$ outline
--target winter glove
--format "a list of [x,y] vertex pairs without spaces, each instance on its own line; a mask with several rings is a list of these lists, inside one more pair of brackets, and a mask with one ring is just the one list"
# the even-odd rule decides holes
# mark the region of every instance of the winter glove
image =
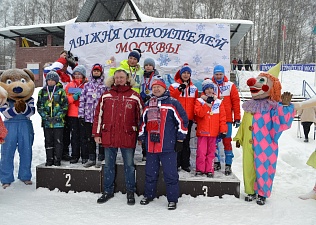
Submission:
[[235,128],[238,128],[240,125],[240,120],[235,120],[233,124],[234,124]]
[[15,109],[17,113],[19,113],[24,112],[26,108],[26,104],[24,100],[17,100],[14,104]]
[[144,103],[146,103],[151,97],[152,96],[147,95],[144,99]]
[[287,106],[290,104],[291,100],[293,95],[289,92],[284,92],[281,96],[282,105]]
[[240,148],[240,143],[238,139],[236,142],[236,148]]
[[178,89],[181,93],[186,87],[186,84],[183,83],[179,85]]
[[81,94],[82,93],[78,92],[74,94],[73,97],[73,98],[75,101],[78,100]]
[[79,122],[80,126],[84,127],[85,123],[85,119],[83,118],[79,118]]
[[211,97],[207,97],[206,102],[210,104],[214,101],[214,97],[210,96]]
[[221,139],[222,139],[226,137],[226,133],[221,133],[217,136]]
[[183,148],[183,142],[181,142],[177,141],[175,145],[175,152],[181,152]]

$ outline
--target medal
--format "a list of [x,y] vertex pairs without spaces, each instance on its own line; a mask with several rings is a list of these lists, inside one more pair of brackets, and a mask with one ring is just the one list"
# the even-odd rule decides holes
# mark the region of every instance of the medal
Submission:
[[144,79],[145,89],[146,87],[145,92],[147,95],[151,93],[150,92],[149,87],[152,79],[154,75],[154,71],[153,71],[150,76],[149,78],[145,78],[144,76]]
[[52,107],[52,103],[54,98],[53,97],[56,87],[56,85],[55,84],[53,91],[50,93],[47,85],[47,91],[49,100],[48,107]]
[[213,112],[211,110],[210,115],[213,115]]
[[92,95],[93,96],[91,97],[95,99],[97,96],[96,92],[95,94],[94,92]]

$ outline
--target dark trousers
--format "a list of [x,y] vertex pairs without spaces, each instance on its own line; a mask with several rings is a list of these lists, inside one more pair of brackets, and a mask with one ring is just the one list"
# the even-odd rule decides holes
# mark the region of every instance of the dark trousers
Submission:
[[190,167],[190,136],[193,123],[193,121],[191,120],[189,120],[188,128],[188,132],[184,141],[183,142],[183,147],[182,151],[178,152],[177,159],[177,163],[178,167],[186,168]]
[[60,140],[63,140],[63,128],[44,128],[45,145],[46,153],[46,162],[52,162],[61,161],[63,149],[63,142]]
[[85,145],[84,140],[84,133],[85,129],[84,125],[80,124],[79,122],[79,118],[75,117],[68,117],[69,125],[71,136],[71,142],[72,154],[72,158],[77,158],[78,160],[81,156],[82,159],[87,159],[89,158],[89,154],[87,149],[82,147]]
[[304,132],[305,139],[308,139],[309,131],[310,133],[310,128],[313,122],[303,122],[300,124],[302,124]]
[[147,153],[147,158],[145,168],[145,172],[146,176],[145,181],[145,191],[144,196],[150,199],[154,199],[156,197],[157,185],[159,175],[160,163],[161,163],[163,171],[164,181],[166,185],[166,193],[168,202],[178,202],[179,192],[179,184],[178,186],[179,177],[178,172],[176,167],[177,153],[175,152],[164,152],[160,153]]
[[65,117],[65,122],[63,130],[63,153],[61,154],[65,155],[69,155],[69,151],[70,139],[70,132],[69,125],[68,116]]
[[[92,137],[92,128],[93,124],[88,122],[85,122],[84,127],[84,140],[85,138],[83,149],[87,149],[88,151],[88,158],[93,161],[97,160],[96,159],[96,142],[94,141],[94,137]],[[104,146],[103,148],[100,144],[99,146],[98,159],[100,161],[104,160]]]

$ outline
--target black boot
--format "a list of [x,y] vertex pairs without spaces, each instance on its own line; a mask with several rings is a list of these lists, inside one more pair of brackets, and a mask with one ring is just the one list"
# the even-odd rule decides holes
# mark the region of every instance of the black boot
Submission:
[[54,164],[53,160],[47,160],[45,164],[45,166],[50,166],[54,165]]
[[99,204],[107,202],[110,198],[114,197],[114,196],[113,192],[112,194],[110,194],[106,192],[104,192],[101,197],[97,200],[97,204],[98,202]]
[[232,171],[231,169],[231,165],[227,164],[225,166],[225,174],[226,176],[231,175]]
[[219,162],[215,162],[214,165],[214,171],[218,171],[221,170],[221,163]]
[[208,178],[213,178],[214,176],[215,175],[211,172],[208,172],[207,175]]
[[144,197],[140,202],[141,205],[146,205],[150,203],[152,200],[153,202],[153,200],[146,197]]
[[196,171],[195,175],[198,176],[202,176],[204,174],[202,172],[198,171]]
[[249,194],[245,197],[245,201],[250,202],[256,199],[256,194]]
[[259,205],[264,205],[266,200],[266,197],[265,197],[258,195],[258,197],[256,203]]
[[127,204],[130,205],[134,205],[135,203],[134,192],[127,192]]
[[175,210],[177,207],[177,203],[175,202],[169,202],[168,205],[168,210]]
[[63,156],[62,154],[62,160],[65,161],[70,161],[71,159],[71,158],[68,154],[64,154]]
[[74,158],[74,156],[70,161],[71,165],[72,164],[78,163],[79,159],[78,158]]

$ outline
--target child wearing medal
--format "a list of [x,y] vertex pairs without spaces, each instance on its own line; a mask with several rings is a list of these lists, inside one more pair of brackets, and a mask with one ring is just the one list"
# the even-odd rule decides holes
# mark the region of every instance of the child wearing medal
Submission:
[[225,109],[223,103],[222,105],[222,100],[218,99],[214,92],[214,85],[210,79],[207,79],[202,82],[202,88],[204,95],[197,99],[195,103],[194,110],[197,126],[196,134],[198,141],[196,156],[196,174],[197,176],[205,174],[211,178],[214,176],[214,162],[216,147],[216,139],[218,135],[221,139],[225,137],[227,132],[226,117]]
[[101,146],[99,146],[99,151],[97,156],[96,151],[97,146],[92,135],[92,129],[96,106],[97,106],[99,99],[102,95],[107,89],[104,83],[104,76],[103,69],[102,65],[97,63],[93,65],[91,72],[90,78],[88,83],[86,83],[81,93],[79,101],[79,111],[78,115],[80,123],[84,125],[84,133],[83,137],[85,145],[84,148],[88,149],[89,155],[89,160],[82,166],[87,167],[94,166],[98,168],[101,167],[101,163],[104,159],[104,148]]
[[[144,61],[144,73],[143,78],[141,83],[140,94],[144,103],[145,103],[151,98],[152,92],[152,87],[151,87],[154,80],[158,79],[162,79],[162,78],[159,74],[158,70],[155,69],[155,63],[154,59],[150,58],[146,58]],[[142,155],[143,153],[142,161],[146,161],[146,151],[144,141],[142,144]]]
[[46,85],[38,92],[37,110],[42,118],[42,125],[44,132],[46,155],[46,166],[53,166],[51,165],[59,166],[61,165],[61,161],[63,149],[63,129],[68,108],[68,103],[67,99],[66,94],[61,83],[59,83],[59,76],[56,72],[52,70],[47,74],[46,79]]

